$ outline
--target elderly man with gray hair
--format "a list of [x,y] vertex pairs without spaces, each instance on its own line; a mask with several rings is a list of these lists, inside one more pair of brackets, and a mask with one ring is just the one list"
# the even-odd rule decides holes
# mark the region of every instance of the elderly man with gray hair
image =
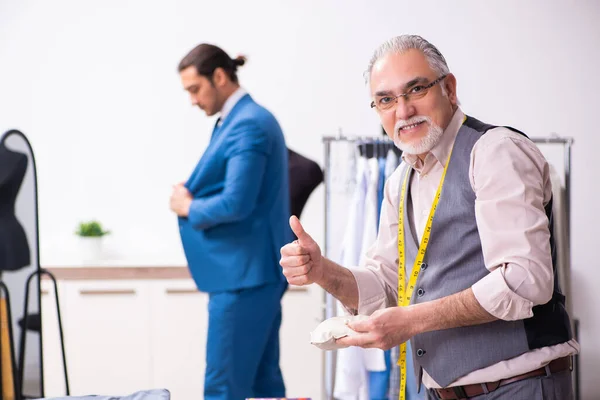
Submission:
[[[556,275],[554,240],[552,236],[552,195],[548,162],[525,134],[513,128],[488,125],[462,112],[457,97],[457,81],[439,50],[420,36],[403,35],[389,40],[376,50],[366,73],[371,96],[371,106],[378,114],[385,131],[403,151],[403,162],[386,183],[377,240],[366,255],[363,265],[343,267],[323,257],[319,247],[294,216],[289,222],[299,240],[282,247],[280,264],[289,283],[295,285],[318,284],[339,300],[354,314],[370,315],[369,319],[348,323],[357,334],[336,340],[341,345],[388,349],[400,345],[400,398],[405,399],[406,357],[412,357],[418,387],[424,384],[429,399],[572,399],[571,358],[580,348],[572,336],[569,319]],[[406,354],[406,341],[411,343],[411,354]]]

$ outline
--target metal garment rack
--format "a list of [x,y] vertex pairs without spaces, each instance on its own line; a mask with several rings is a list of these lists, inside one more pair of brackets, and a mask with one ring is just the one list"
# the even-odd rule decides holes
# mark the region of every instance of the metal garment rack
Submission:
[[[330,257],[327,253],[329,246],[328,234],[330,229],[329,222],[329,216],[331,208],[330,202],[331,198],[330,186],[332,171],[331,165],[332,143],[336,142],[365,143],[371,143],[392,142],[389,138],[381,136],[345,136],[341,130],[334,136],[323,136],[322,141],[324,145],[324,183],[325,187],[324,202],[324,242],[325,256]],[[571,151],[574,140],[569,137],[561,137],[554,134],[549,137],[534,137],[530,138],[535,144],[554,144],[563,146],[564,166],[565,201],[567,240],[567,247],[571,248],[571,164]],[[335,373],[335,351],[324,352],[324,362],[323,389],[322,398],[326,400],[333,400]],[[322,307],[323,311],[323,318],[327,319],[335,316],[336,303],[334,297],[324,291]],[[574,381],[575,399],[580,400],[580,387],[579,356],[575,356],[574,365]],[[579,322],[571,315],[573,320],[574,336],[578,341],[579,335],[578,330]],[[569,258],[569,269],[572,263]]]

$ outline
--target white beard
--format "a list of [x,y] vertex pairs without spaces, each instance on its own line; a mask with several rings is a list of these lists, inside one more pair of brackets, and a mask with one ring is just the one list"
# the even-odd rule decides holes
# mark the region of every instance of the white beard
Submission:
[[[402,120],[397,121],[395,125],[393,138],[395,145],[405,153],[417,155],[429,152],[439,141],[444,131],[441,127],[433,123],[429,117],[423,116],[415,116],[406,121]],[[403,126],[414,124],[423,121],[429,125],[429,130],[426,136],[421,139],[416,143],[407,144],[401,141],[400,136],[399,128]]]

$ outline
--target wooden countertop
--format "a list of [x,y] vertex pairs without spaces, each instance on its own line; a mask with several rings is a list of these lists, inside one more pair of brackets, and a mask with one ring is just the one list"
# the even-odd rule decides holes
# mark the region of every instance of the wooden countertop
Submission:
[[[142,280],[151,279],[155,280],[174,279],[191,279],[189,271],[186,266],[164,266],[158,267],[136,266],[119,267],[117,266],[88,266],[66,267],[53,267],[44,268],[54,275],[57,280]],[[47,275],[43,275],[43,279],[50,279]]]
[[[140,266],[128,266],[124,267],[112,266],[90,266],[62,267],[55,266],[43,268],[53,274],[56,279],[60,281],[69,280],[85,281],[92,280],[158,280],[181,279],[192,279],[187,266],[162,266],[158,267]],[[287,290],[298,291],[307,291],[308,287],[289,286]],[[46,275],[42,275],[42,280],[51,279]]]

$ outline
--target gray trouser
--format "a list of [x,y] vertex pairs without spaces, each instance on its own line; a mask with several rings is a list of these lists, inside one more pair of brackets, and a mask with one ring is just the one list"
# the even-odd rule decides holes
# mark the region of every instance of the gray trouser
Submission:
[[[537,377],[526,379],[500,387],[491,393],[469,398],[469,400],[502,400],[506,399],[513,400],[574,400],[571,371],[563,371],[558,373],[547,376]],[[428,399],[433,400],[438,398],[432,391],[428,391]]]

